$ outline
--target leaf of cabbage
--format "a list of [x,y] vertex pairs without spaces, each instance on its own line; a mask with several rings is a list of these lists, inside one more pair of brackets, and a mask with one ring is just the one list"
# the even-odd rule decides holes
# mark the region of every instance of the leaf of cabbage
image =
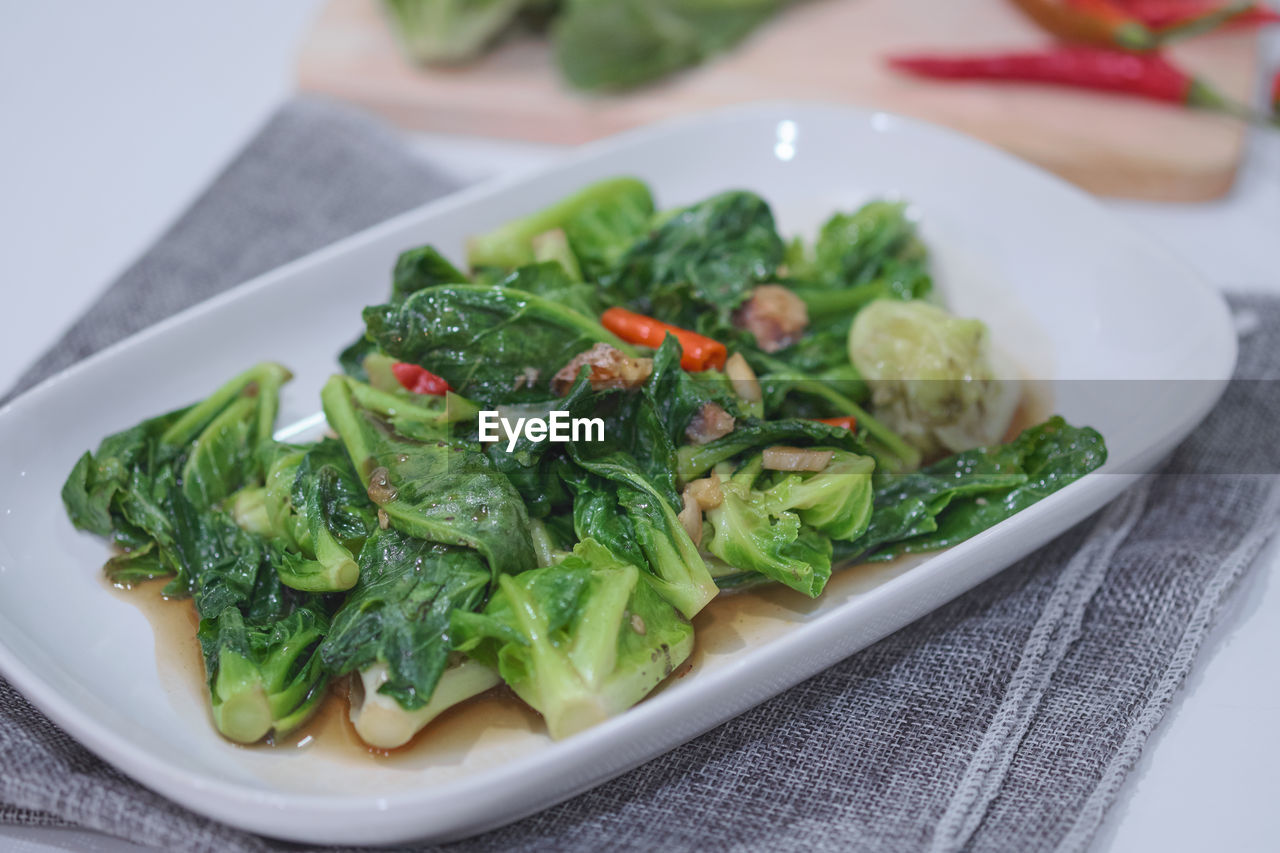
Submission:
[[255,608],[254,615],[262,618],[282,607],[286,597],[280,588],[274,562],[282,557],[279,549],[263,538],[242,530],[227,513],[199,509],[178,490],[174,489],[170,498],[173,516],[174,552],[181,569],[179,578],[186,586],[185,592],[191,595],[201,619],[214,618],[226,607],[235,606],[245,610]]
[[862,559],[887,559],[897,555],[944,548],[970,538],[1101,466],[1106,458],[1105,442],[1094,429],[1073,427],[1057,416],[1028,429],[1010,443],[958,453],[912,474],[890,478],[876,490],[872,520],[866,533],[848,551],[863,554]]
[[831,541],[814,532],[799,543],[802,525],[796,513],[770,508],[760,494],[726,484],[723,488],[723,499],[720,505],[706,512],[712,533],[704,548],[737,570],[757,572],[811,597],[819,595],[830,575]]
[[400,46],[411,61],[426,64],[449,64],[462,62],[476,56],[505,28],[513,21],[527,0],[383,0],[383,7],[392,24]]
[[450,262],[433,246],[425,245],[400,253],[393,269],[390,301],[397,303],[424,289],[444,284],[469,283],[469,277]]
[[[397,359],[417,364],[443,377],[456,392],[479,401],[494,404],[548,399],[549,379],[575,356],[598,342],[606,342],[631,355],[635,350],[612,335],[594,319],[544,297],[511,288],[476,285],[448,285],[421,291],[399,305],[372,306],[364,310],[368,336],[383,350]],[[536,371],[537,380],[529,382],[529,369]]]
[[474,551],[408,537],[394,530],[374,532],[359,554],[360,579],[332,620],[332,627],[320,650],[327,667],[337,675],[363,669],[377,661],[388,665],[389,677],[378,691],[394,698],[406,710],[418,709],[428,703],[450,654],[449,620],[453,609],[474,610],[483,602],[492,575],[483,558]]
[[562,231],[587,280],[594,280],[611,268],[632,244],[647,233],[654,211],[654,203],[648,187],[640,180],[629,177],[616,177],[596,182],[536,212],[509,222],[490,232],[473,237],[468,243],[468,260],[473,268],[494,267],[507,270],[533,263],[536,259],[533,240],[543,234],[558,229]]
[[[601,453],[594,444],[571,443],[567,446],[575,463],[596,476],[610,482],[615,493],[617,504],[626,516],[635,545],[625,548],[628,555],[638,550],[645,559],[640,565],[652,573],[655,588],[690,619],[716,595],[716,587],[696,546],[677,517],[673,504],[664,493],[666,489],[648,478],[635,458],[617,448]],[[609,535],[620,537],[626,532],[621,528],[612,528]],[[579,536],[593,535],[593,529],[579,528]],[[600,504],[593,511],[607,508],[607,504]],[[575,524],[580,515],[575,509]]]
[[112,535],[113,530],[120,522],[120,501],[141,483],[150,479],[152,471],[158,468],[158,438],[168,427],[189,410],[185,408],[153,418],[103,439],[94,453],[87,452],[78,459],[62,488],[61,496],[69,518],[75,527],[104,537]]
[[1025,431],[1011,443],[1018,454],[1025,479],[1022,483],[1001,491],[979,494],[968,492],[954,497],[936,517],[936,529],[920,533],[877,552],[876,557],[935,550],[959,543],[991,527],[1100,467],[1106,460],[1107,452],[1103,438],[1098,432],[1088,427],[1078,428],[1068,424],[1060,417],[1056,417]]
[[[393,270],[393,283],[388,303],[399,304],[411,295],[423,289],[442,284],[470,282],[470,278],[455,267],[431,245],[425,245],[399,254]],[[339,353],[338,361],[344,373],[361,381],[370,381],[364,362],[367,357],[380,351],[375,343],[363,333]]]
[[605,277],[603,284],[615,300],[629,302],[648,314],[686,328],[693,328],[698,317],[709,309],[720,324],[728,324],[732,313],[750,294],[756,284],[774,280],[786,250],[767,203],[757,195],[743,191],[728,191],[674,213],[653,233],[633,246],[623,257],[615,273]]
[[558,262],[546,261],[520,267],[495,283],[499,286],[534,294],[544,299],[567,307],[586,317],[597,317],[603,309],[599,291],[595,285],[572,279]]
[[652,589],[644,574],[589,538],[557,565],[499,579],[501,586],[481,614],[454,611],[453,628],[459,647],[497,670],[518,695],[544,715],[552,738],[562,738],[614,716],[642,699],[691,654],[694,632],[688,620]]
[[242,743],[254,743],[268,734],[285,735],[306,721],[324,697],[328,677],[316,649],[329,623],[322,609],[303,604],[267,622],[246,618],[237,607],[227,607],[215,617],[202,619],[198,633],[210,688],[211,711],[217,729],[229,738]]
[[[878,200],[868,203],[852,213],[836,213],[823,226],[815,243],[812,258],[794,264],[790,274],[809,285],[845,291],[879,281],[883,295],[896,295],[900,298],[919,298],[927,293],[931,285],[927,270],[927,251],[916,235],[916,225],[907,218],[905,203]],[[845,310],[854,311],[857,306],[850,304]],[[855,291],[860,297],[865,291]]]
[[501,472],[495,470],[477,444],[460,439],[416,440],[396,432],[394,425],[358,403],[351,390],[360,384],[337,375],[324,386],[322,399],[327,419],[339,435],[365,488],[376,470],[386,479],[370,495],[400,532],[419,538],[476,549],[484,556],[495,574],[519,572],[535,565],[536,561],[528,530],[528,516],[519,494]]

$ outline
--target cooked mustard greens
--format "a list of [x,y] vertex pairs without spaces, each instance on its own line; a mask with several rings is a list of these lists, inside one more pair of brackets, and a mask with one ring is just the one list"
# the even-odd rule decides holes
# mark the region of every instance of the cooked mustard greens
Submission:
[[564,737],[603,721],[638,702],[672,672],[691,653],[695,635],[690,621],[656,588],[652,577],[590,538],[584,538],[556,565],[498,578],[498,588],[481,612],[454,611],[452,629],[460,648],[494,670],[524,700],[543,715],[553,738]]
[[[429,245],[408,250],[397,261],[387,302],[365,308],[362,336],[344,349],[320,399],[332,436],[299,445],[272,437],[287,369],[271,363],[254,366],[194,404],[109,436],[76,463],[61,492],[73,524],[111,540],[117,550],[104,570],[120,586],[166,577],[165,595],[191,598],[198,616],[213,720],[225,737],[245,743],[284,735],[304,723],[335,683],[347,687],[357,734],[379,749],[401,746],[443,711],[502,682],[544,716],[551,736],[563,737],[618,714],[647,695],[690,655],[696,615],[722,590],[775,582],[816,598],[839,565],[949,547],[987,529],[1104,464],[1107,449],[1099,433],[1052,418],[1003,443],[1017,405],[1018,385],[999,376],[982,321],[954,316],[932,301],[928,254],[904,205],[878,201],[832,216],[812,245],[782,239],[766,201],[746,191],[729,191],[677,209],[659,211],[642,181],[615,177],[470,240],[467,273]],[[479,440],[482,408],[510,423],[540,421],[559,411],[604,427],[551,442],[525,430],[496,441]]]

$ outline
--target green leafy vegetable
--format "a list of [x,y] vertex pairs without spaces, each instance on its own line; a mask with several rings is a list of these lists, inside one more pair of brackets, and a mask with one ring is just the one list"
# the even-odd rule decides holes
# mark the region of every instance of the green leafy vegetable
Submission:
[[612,717],[639,701],[690,655],[694,630],[681,613],[650,587],[647,574],[617,559],[609,550],[588,538],[558,565],[500,578],[498,590],[480,615],[456,610],[452,625],[460,648],[487,665],[495,668],[520,697],[543,715],[553,738],[561,739]]
[[[457,269],[432,246],[426,245],[399,254],[393,270],[391,291],[388,302],[396,306],[418,291],[441,284],[465,283],[470,281],[469,277]],[[389,391],[398,386],[393,377],[380,382],[370,369],[371,362],[380,358],[384,361],[391,361],[379,352],[376,344],[363,333],[341,352],[338,359],[344,373],[356,379],[382,385]],[[389,368],[389,364],[379,366]]]
[[166,557],[165,552],[154,542],[149,542],[140,547],[117,555],[108,560],[104,567],[104,572],[111,583],[126,588],[146,581],[175,574],[178,568]]
[[503,30],[511,23],[527,0],[383,0],[382,5],[391,21],[403,51],[413,61],[424,64],[450,64],[465,61],[477,55]]
[[1029,429],[1007,444],[967,451],[948,458],[912,474],[890,478],[876,490],[873,500],[874,509],[867,532],[848,550],[869,559],[885,559],[899,554],[935,550],[966,540],[1101,466],[1106,461],[1106,448],[1101,436],[1093,429],[1068,425],[1061,417],[1056,417]]
[[[445,710],[505,680],[563,738],[639,702],[691,653],[694,616],[721,590],[778,582],[811,597],[821,594],[837,564],[947,547],[987,529],[1104,464],[1107,449],[1097,432],[1054,418],[1001,445],[1017,388],[995,380],[982,323],[954,317],[922,300],[932,289],[927,253],[903,205],[879,201],[829,219],[813,245],[783,243],[765,200],[738,190],[658,214],[643,182],[618,177],[471,240],[469,274],[426,245],[399,255],[387,303],[364,309],[365,334],[339,356],[347,375],[330,378],[320,396],[333,437],[301,444],[277,442],[272,433],[287,369],[272,363],[255,365],[191,405],[111,435],[75,462],[61,493],[74,526],[111,539],[116,548],[103,570],[120,587],[168,577],[165,594],[193,599],[216,727],[232,740],[249,743],[294,730],[320,704],[332,678],[344,678],[356,733],[374,748],[398,748]],[[735,38],[779,4],[773,0],[569,0],[558,28],[560,45],[597,86],[621,85],[691,60]],[[686,371],[679,336],[643,336],[647,348],[622,343],[596,320],[622,304],[715,341],[729,352],[722,370]],[[478,45],[521,4],[423,2],[387,4],[419,25],[471,27]],[[527,428],[498,441],[479,425],[482,408],[513,424],[598,418],[604,432],[536,440]],[[562,369],[603,343],[630,358],[620,378],[593,361],[571,378]],[[438,375],[454,390],[413,378],[411,364]],[[627,33],[599,29],[619,19],[636,25]]]
[[[159,436],[185,413],[185,409],[154,418],[103,439],[95,453],[87,452],[77,460],[62,489],[61,494],[68,516],[76,528],[106,537],[122,529],[126,536],[132,536],[138,528],[124,516],[123,507],[131,498],[135,489],[144,489],[160,466]],[[161,512],[155,519],[153,534],[167,530],[168,523]],[[138,545],[150,541],[144,536]]]
[[440,675],[429,700],[423,706],[410,710],[405,709],[393,698],[379,691],[388,679],[388,668],[385,664],[375,663],[359,670],[358,687],[353,691],[350,719],[359,737],[370,746],[381,749],[394,749],[405,745],[419,731],[446,710],[501,683],[501,679],[492,668],[457,655]]
[[707,518],[711,525],[711,535],[705,546],[712,554],[739,570],[759,573],[812,597],[820,593],[831,575],[831,540],[808,530],[803,538],[800,518],[794,513],[781,508],[752,488],[760,472],[758,456],[754,462],[745,466],[722,484],[723,499],[719,506],[707,511]]
[[567,80],[579,88],[591,90],[620,90],[646,84],[677,70],[698,64],[715,54],[731,48],[783,6],[782,0],[568,0],[554,27],[555,56]]
[[366,537],[376,524],[376,511],[339,441],[326,439],[304,453],[298,463],[290,496],[290,505],[297,517],[290,526],[292,542],[299,552],[287,555],[279,569],[282,582],[296,589],[317,592],[341,591],[355,586],[359,570],[352,553],[358,553]]
[[405,710],[415,710],[427,705],[450,655],[449,620],[453,609],[473,610],[483,602],[492,576],[482,557],[474,551],[408,537],[393,530],[375,532],[360,553],[360,581],[334,616],[332,628],[320,649],[325,663],[335,675],[366,669],[376,663],[384,665],[388,674],[377,691],[394,699]]
[[733,473],[724,465],[723,502],[705,513],[711,526],[709,538],[702,543],[708,551],[738,571],[757,572],[815,598],[820,594],[831,574],[832,539],[853,540],[864,534],[871,515],[873,459],[838,449],[822,471],[810,473],[763,472],[763,458],[758,454]]
[[[575,504],[574,519],[580,539],[597,534],[620,558],[631,560],[640,555],[635,564],[649,567],[654,587],[690,619],[716,595],[716,587],[696,546],[680,522],[672,505],[659,489],[641,473],[635,460],[619,451],[588,458],[575,455],[575,461],[600,479],[577,483],[579,499],[585,502],[581,509]],[[611,524],[604,519],[612,513],[617,520]]]
[[559,261],[541,261],[518,268],[497,282],[497,286],[530,293],[548,301],[557,303],[573,310],[586,317],[595,317],[603,310],[598,290],[594,285],[583,282],[580,277],[571,277],[565,270],[563,263]]
[[[653,373],[643,388],[644,397],[664,429],[673,447],[686,441],[685,432],[690,422],[706,404],[715,404],[737,418],[743,415],[742,402],[724,373],[714,371],[698,374],[686,372],[680,367],[681,349],[675,337],[669,334],[653,357]],[[669,472],[675,466],[668,464]]]
[[166,593],[192,595],[200,619],[215,619],[228,607],[248,609],[257,606],[259,610],[254,616],[266,617],[278,613],[283,599],[276,567],[283,555],[280,549],[267,540],[240,528],[228,513],[202,510],[185,498],[178,489],[172,488],[168,503],[173,514],[173,551],[181,571]]
[[442,284],[469,283],[469,277],[458,269],[432,246],[425,245],[401,253],[398,257],[392,273],[392,287],[390,301],[397,303],[403,301],[419,291]]
[[586,278],[593,279],[612,267],[627,249],[648,231],[654,211],[653,199],[647,186],[635,178],[622,177],[599,181],[542,210],[508,223],[489,233],[471,238],[468,247],[468,258],[472,268],[493,267],[508,270],[538,261],[533,241],[550,232],[561,231],[573,257]]
[[866,304],[872,294],[895,297],[906,300],[924,298],[932,288],[927,266],[927,250],[917,236],[915,224],[906,217],[906,204],[874,200],[851,214],[834,214],[822,227],[811,258],[805,255],[802,248],[789,257],[790,275],[812,289],[801,292],[812,310],[852,312]]
[[[595,320],[553,300],[524,291],[505,287],[474,285],[450,285],[421,290],[402,304],[368,307],[364,313],[369,337],[388,353],[401,360],[418,364],[443,377],[457,392],[484,403],[500,403],[546,400],[549,378],[575,356],[601,341],[632,355],[634,350],[611,334]],[[537,377],[529,382],[530,371]]]
[[253,429],[245,438],[254,445],[270,439],[278,408],[278,396],[281,386],[291,378],[291,373],[280,364],[263,363],[253,367],[224,384],[206,399],[184,411],[159,437],[161,456],[170,457],[187,449],[186,444],[205,436],[208,427],[241,397],[256,400]]
[[630,248],[615,271],[603,279],[609,295],[635,305],[644,313],[685,328],[698,326],[699,315],[709,310],[719,323],[728,326],[730,315],[749,295],[755,285],[775,278],[786,248],[778,234],[768,204],[758,196],[741,190],[717,195],[674,213],[653,233]]
[[[260,483],[263,466],[255,450],[270,441],[280,385],[289,377],[288,371],[276,364],[261,364],[233,378],[200,403],[144,422],[104,439],[95,454],[85,454],[75,465],[61,492],[69,517],[76,526],[113,539],[126,551],[109,562],[107,571],[117,583],[135,583],[146,574],[160,576],[167,567],[178,575],[167,591],[177,596],[188,593],[198,561],[199,537],[208,534],[215,541],[207,546],[222,555],[222,530],[226,525],[235,526],[230,517],[218,512],[216,521],[202,518],[236,490]],[[180,518],[201,529],[197,532],[181,527]],[[248,586],[262,558],[259,553],[251,571]]]
[[717,592],[696,546],[676,516],[680,500],[675,481],[675,449],[664,424],[648,395],[615,391],[585,396],[586,407],[606,421],[603,442],[571,442],[567,448],[574,464],[594,476],[586,477],[565,470],[561,476],[569,479],[575,493],[574,520],[579,538],[596,537],[620,557],[652,572],[654,586],[689,618],[699,611]]
[[579,263],[569,244],[567,237],[562,229],[557,228],[534,237],[531,242],[535,260],[539,263],[555,263],[571,281],[583,281],[583,274]]
[[835,540],[851,541],[861,536],[868,526],[872,514],[873,494],[872,476],[875,466],[873,458],[846,451],[835,450],[831,460],[822,471],[810,473],[781,473],[763,490],[763,501],[770,511],[795,511],[804,524]]
[[343,376],[332,377],[321,392],[327,420],[339,435],[368,494],[394,528],[412,537],[475,549],[483,555],[494,573],[515,573],[536,565],[525,506],[507,478],[492,466],[476,444],[460,439],[419,440],[397,431],[394,422],[360,403],[357,394],[362,384]]
[[198,635],[203,650],[211,694],[212,715],[217,729],[231,740],[251,744],[270,734],[283,736],[305,722],[325,694],[328,678],[316,650],[328,621],[316,608],[300,607],[282,619],[263,625],[248,624],[238,608],[228,606],[216,617],[202,620]]

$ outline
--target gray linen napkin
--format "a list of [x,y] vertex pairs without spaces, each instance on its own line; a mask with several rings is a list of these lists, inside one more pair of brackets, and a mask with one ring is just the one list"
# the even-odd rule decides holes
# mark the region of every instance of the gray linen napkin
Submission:
[[[1233,303],[1257,321],[1243,342],[1238,376],[1259,380],[1234,382],[1220,406],[1164,468],[1067,534],[951,604],[795,688],[628,774],[538,815],[454,846],[458,850],[720,849],[1077,850],[1085,847],[1190,666],[1218,608],[1280,520],[1279,452],[1269,432],[1280,417],[1280,300],[1239,296]],[[330,106],[304,101],[288,105],[188,213],[20,383],[20,388],[176,309],[440,192],[446,184],[399,149],[385,131]],[[0,680],[0,820],[48,825],[76,824],[159,848],[201,851],[296,849],[205,820],[132,782],[84,750]]]

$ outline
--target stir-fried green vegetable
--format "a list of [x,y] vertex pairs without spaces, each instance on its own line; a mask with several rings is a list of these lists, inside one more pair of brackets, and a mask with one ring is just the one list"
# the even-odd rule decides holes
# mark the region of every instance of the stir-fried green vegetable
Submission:
[[[105,573],[121,586],[167,577],[166,595],[190,598],[198,617],[212,716],[219,731],[239,743],[280,736],[300,726],[334,686],[347,689],[355,732],[375,748],[401,747],[442,712],[502,682],[543,715],[552,737],[564,737],[621,712],[646,696],[691,654],[698,615],[722,590],[776,582],[816,598],[843,564],[949,547],[989,528],[1103,465],[1107,450],[1100,434],[1054,417],[1005,443],[1018,387],[995,378],[984,325],[932,304],[928,254],[904,205],[877,201],[830,218],[812,246],[782,238],[766,201],[749,192],[731,191],[674,210],[657,211],[648,187],[632,177],[604,181],[471,240],[466,272],[428,245],[404,252],[396,262],[386,302],[364,309],[365,333],[339,355],[344,372],[325,383],[320,398],[332,436],[301,444],[273,439],[280,390],[290,373],[275,363],[253,366],[194,404],[111,435],[76,462],[61,492],[73,525],[113,541]],[[604,15],[584,1],[572,15]]]
[[587,537],[558,565],[500,578],[500,588],[481,613],[454,611],[454,626],[461,648],[497,671],[519,696],[544,715],[552,737],[565,737],[613,716],[639,701],[690,655],[694,640],[692,624],[658,592],[635,566],[619,560],[606,548]]
[[[364,680],[364,695],[356,710],[358,730],[373,745],[385,748],[399,746],[431,718],[418,713],[432,702],[447,666],[451,647],[449,624],[453,610],[471,611],[483,603],[492,575],[477,551],[414,538],[391,530],[375,532],[362,549],[360,580],[334,616],[333,624],[320,649],[325,665],[336,675],[374,673],[375,686]],[[395,702],[378,702],[387,697]]]

